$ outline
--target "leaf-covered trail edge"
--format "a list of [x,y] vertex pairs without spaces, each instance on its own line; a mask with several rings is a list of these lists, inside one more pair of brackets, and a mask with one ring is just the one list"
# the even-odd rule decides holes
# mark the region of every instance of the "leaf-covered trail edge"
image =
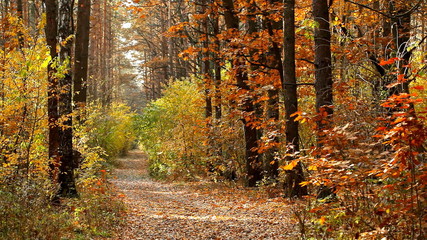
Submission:
[[292,219],[292,207],[281,198],[268,198],[260,191],[227,186],[222,184],[206,181],[187,183],[169,183],[150,179],[147,172],[148,162],[143,152],[139,150],[132,150],[126,157],[118,159],[120,165],[115,171],[114,186],[122,195],[126,210],[125,223],[115,239],[257,239],[298,239],[298,229]]

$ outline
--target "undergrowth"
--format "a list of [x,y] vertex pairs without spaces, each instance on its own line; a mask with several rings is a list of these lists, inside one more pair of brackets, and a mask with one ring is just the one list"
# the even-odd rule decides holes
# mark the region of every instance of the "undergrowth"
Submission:
[[121,216],[124,208],[120,198],[107,180],[114,165],[114,158],[126,152],[132,144],[133,137],[130,130],[132,125],[132,115],[129,109],[122,105],[114,105],[111,109],[103,110],[95,106],[91,107],[85,123],[75,128],[76,137],[74,146],[80,155],[80,165],[75,174],[79,197],[68,199],[60,199],[60,203],[52,204],[52,199],[56,192],[57,187],[50,180],[46,148],[43,147],[44,141],[37,143],[32,151],[41,151],[35,156],[43,156],[37,159],[37,165],[24,165],[18,156],[14,162],[7,158],[0,169],[0,239],[90,239],[100,237],[113,237],[122,220]]

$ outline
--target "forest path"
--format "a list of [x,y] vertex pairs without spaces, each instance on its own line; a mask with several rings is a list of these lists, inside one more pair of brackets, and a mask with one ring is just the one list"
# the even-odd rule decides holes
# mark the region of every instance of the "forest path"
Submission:
[[291,210],[281,198],[270,199],[259,196],[260,191],[226,187],[224,184],[218,184],[211,182],[183,183],[168,183],[150,179],[147,172],[148,164],[147,158],[141,150],[133,150],[126,157],[119,159],[120,167],[115,170],[116,179],[112,182],[118,190],[125,195],[123,199],[127,209],[126,224],[116,239],[142,239],[146,240],[153,239],[298,239],[296,225],[291,224]]

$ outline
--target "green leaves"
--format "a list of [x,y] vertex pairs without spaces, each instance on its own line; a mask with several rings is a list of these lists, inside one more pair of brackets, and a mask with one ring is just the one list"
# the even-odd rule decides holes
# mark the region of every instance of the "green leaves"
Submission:
[[204,141],[203,129],[204,121],[203,106],[204,102],[203,95],[196,84],[190,78],[185,80],[172,82],[163,92],[163,97],[151,102],[142,115],[137,118],[138,123],[137,127],[139,134],[139,140],[150,157],[150,165],[151,175],[158,178],[162,178],[167,177],[172,174],[178,174],[182,171],[186,174],[179,177],[190,177],[197,172],[193,170],[199,168],[203,163],[202,159],[204,155],[202,142]]

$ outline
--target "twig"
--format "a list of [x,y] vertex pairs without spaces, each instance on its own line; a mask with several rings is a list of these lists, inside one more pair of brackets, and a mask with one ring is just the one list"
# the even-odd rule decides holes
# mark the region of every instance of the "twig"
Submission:
[[394,17],[390,15],[382,12],[378,10],[364,4],[359,3],[351,1],[352,0],[345,0],[345,2],[347,2],[363,7],[375,12],[379,13],[379,14],[389,18],[390,18]]
[[297,60],[304,61],[313,65],[315,65],[315,63],[314,62],[304,58],[299,58],[295,60]]

